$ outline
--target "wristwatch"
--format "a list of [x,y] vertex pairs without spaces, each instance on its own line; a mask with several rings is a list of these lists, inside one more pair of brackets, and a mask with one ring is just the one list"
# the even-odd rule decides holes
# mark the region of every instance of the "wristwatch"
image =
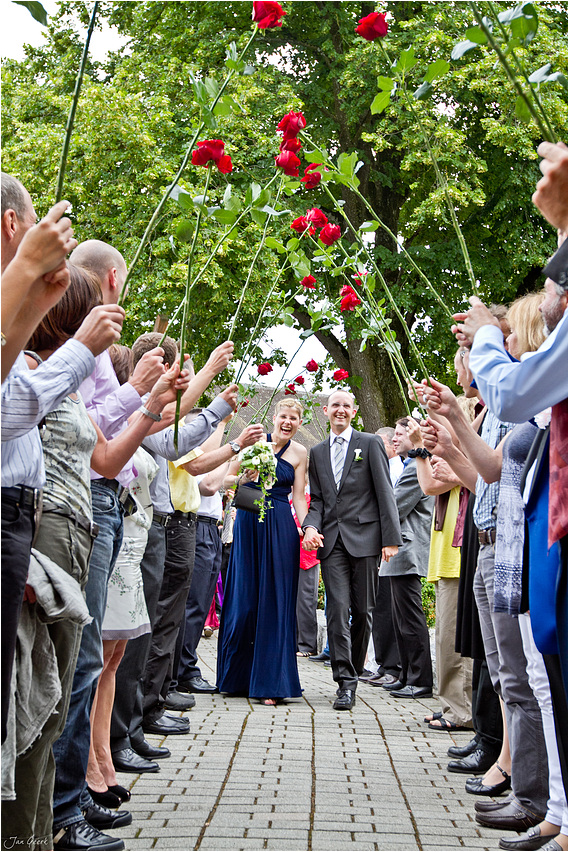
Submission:
[[237,441],[232,441],[228,443],[234,453],[236,454],[240,453],[241,449],[241,448]]

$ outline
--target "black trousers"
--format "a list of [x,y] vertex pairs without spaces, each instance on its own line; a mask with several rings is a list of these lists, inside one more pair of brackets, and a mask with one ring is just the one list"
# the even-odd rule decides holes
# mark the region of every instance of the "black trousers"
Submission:
[[221,567],[221,554],[222,546],[217,526],[198,519],[196,529],[196,539],[195,558],[191,584],[185,607],[185,617],[180,628],[177,645],[178,666],[174,658],[174,670],[177,674],[177,681],[183,683],[194,677],[201,677],[201,671],[198,664],[197,649],[213,597],[216,583]]
[[503,722],[499,698],[493,687],[486,660],[473,659],[472,688],[472,713],[473,727],[480,740],[480,744],[489,751],[495,751],[497,757],[501,748],[503,737]]
[[13,498],[7,497],[2,488],[1,513],[2,576],[1,601],[1,740],[5,741],[7,732],[6,728],[10,698],[10,688],[16,645],[16,636],[28,573],[31,547],[35,529],[33,507],[20,507]]
[[380,576],[378,580],[376,599],[372,620],[372,634],[376,661],[380,668],[382,674],[388,674],[400,678],[401,667],[399,661],[399,656],[393,623],[392,612],[391,587],[390,578]]
[[321,562],[321,571],[325,586],[327,599],[326,608],[327,627],[333,678],[339,685],[340,689],[356,690],[358,681],[358,676],[363,671],[369,638],[371,633],[372,615],[376,592],[379,556],[361,557],[353,557],[347,551],[339,535],[336,543],[328,557]]
[[429,634],[422,605],[421,578],[417,575],[390,576],[392,603],[392,618],[401,666],[401,682],[407,685],[426,687],[432,687],[433,679]]
[[[143,682],[152,640],[152,633],[148,633],[129,641],[122,659],[116,673],[116,689],[111,721],[111,751],[117,751],[135,744],[140,744],[144,738],[142,727],[143,703]],[[163,579],[166,550],[166,531],[164,527],[153,522],[149,531],[147,545],[141,564],[145,600],[152,629],[154,629],[159,598]]]
[[172,678],[173,661],[178,633],[184,617],[185,606],[191,582],[195,551],[196,519],[193,514],[190,518],[173,518],[166,530],[166,554],[163,580],[157,607],[155,624],[153,629],[151,646],[145,674],[143,708],[144,719],[150,723],[161,716]]

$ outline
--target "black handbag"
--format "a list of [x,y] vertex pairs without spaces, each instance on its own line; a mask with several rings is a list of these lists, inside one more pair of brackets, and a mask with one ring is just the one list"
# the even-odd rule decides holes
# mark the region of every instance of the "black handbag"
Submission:
[[243,486],[240,480],[232,502],[233,507],[237,509],[241,509],[258,514],[260,514],[263,500],[263,494],[258,488]]

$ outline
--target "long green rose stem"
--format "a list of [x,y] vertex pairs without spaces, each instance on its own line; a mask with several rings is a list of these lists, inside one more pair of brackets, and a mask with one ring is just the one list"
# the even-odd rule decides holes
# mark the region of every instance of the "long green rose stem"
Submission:
[[[233,318],[228,337],[231,339],[235,328],[238,316],[244,300],[245,295],[249,285],[256,262],[264,246],[268,228],[272,219],[272,214],[267,214],[267,218],[265,222],[261,238],[256,252],[251,263],[245,283],[243,287],[241,295],[236,312]],[[275,208],[278,203],[284,184],[284,176],[282,176],[275,200]]]
[[[547,116],[543,113],[545,118],[546,123],[545,125],[535,108],[533,100],[535,96],[532,85],[528,82],[532,98],[528,98],[527,94],[517,78],[507,59],[484,20],[475,2],[469,2],[469,5],[472,10],[478,24],[485,35],[490,45],[498,57],[507,74],[508,78],[514,87],[517,93],[524,101],[532,117],[546,140],[555,144],[556,138],[554,133],[550,126]],[[542,112],[543,110],[540,103],[540,108]]]
[[[359,242],[376,273],[378,279],[382,285],[393,310],[399,319],[409,341],[412,350],[426,378],[429,374],[425,366],[421,356],[399,308],[394,300],[389,287],[377,265],[375,259],[368,249],[342,207],[338,203],[326,185],[323,187],[332,201],[335,208],[345,220],[353,234],[357,242]],[[350,260],[352,260],[340,242],[340,247],[345,256]]]
[[[253,330],[249,336],[245,350],[241,360],[241,365],[236,377],[236,382],[238,382],[245,371],[249,363],[246,359],[249,353],[251,346],[251,341],[256,338],[257,333],[263,319],[265,310],[281,276],[288,264],[288,256],[281,266],[266,297],[258,317],[257,322]],[[269,325],[265,325],[265,327],[258,337],[262,337]]]
[[[433,294],[438,303],[443,309],[451,321],[454,322],[453,316],[450,310],[428,278],[420,268],[402,243],[399,243],[397,236],[391,230],[380,218],[369,202],[359,191],[354,185],[351,189],[363,203],[368,211],[384,232],[388,234],[399,247],[402,253],[422,280]],[[327,155],[310,137],[304,130],[300,133],[327,162],[327,167],[331,167],[333,171],[337,171],[334,166],[329,160]]]
[[[121,305],[126,297],[130,280],[134,269],[164,207],[173,190],[184,171],[196,142],[205,125],[203,119],[199,124],[187,148],[179,168],[174,178],[164,193],[149,222],[129,267],[119,302]],[[233,68],[228,73],[209,109],[213,111],[235,73]],[[255,24],[252,34],[236,62],[241,61],[257,34],[258,26]]]
[[[231,232],[241,221],[248,213],[251,209],[252,205],[250,204],[241,212],[235,222],[226,228],[224,232],[210,253],[207,259],[191,283],[187,294],[188,296],[195,285],[199,282],[213,260],[218,250],[224,241]],[[163,335],[159,345],[161,345],[167,335],[168,328],[177,317],[184,307],[185,302],[183,299],[168,322],[167,328]],[[269,187],[277,176],[275,174],[266,185],[265,190]]]
[[[187,318],[189,306],[189,292],[191,288],[193,256],[196,244],[201,222],[202,211],[200,206],[197,212],[196,226],[194,232],[188,260],[188,267],[186,293],[184,299],[184,307],[180,340],[180,370],[184,368],[185,354],[185,348],[187,324]],[[181,400],[182,392],[178,391],[174,427],[174,445],[177,451]],[[211,162],[207,169],[206,177],[203,196],[205,204],[207,202],[207,194],[213,166]]]
[[95,2],[93,8],[86,38],[84,45],[80,67],[77,76],[71,106],[66,125],[64,142],[60,162],[56,190],[56,203],[62,200],[64,179],[71,137],[83,79],[88,55],[91,37],[93,32],[99,3]]

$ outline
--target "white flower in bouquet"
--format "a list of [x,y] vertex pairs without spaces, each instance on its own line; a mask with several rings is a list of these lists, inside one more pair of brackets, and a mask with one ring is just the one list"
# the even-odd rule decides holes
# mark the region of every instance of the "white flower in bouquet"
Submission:
[[258,474],[258,481],[262,492],[263,498],[261,503],[259,520],[263,522],[266,509],[265,498],[275,482],[277,461],[273,449],[274,444],[265,440],[257,442],[253,445],[244,449],[240,454],[241,470],[252,470]]

